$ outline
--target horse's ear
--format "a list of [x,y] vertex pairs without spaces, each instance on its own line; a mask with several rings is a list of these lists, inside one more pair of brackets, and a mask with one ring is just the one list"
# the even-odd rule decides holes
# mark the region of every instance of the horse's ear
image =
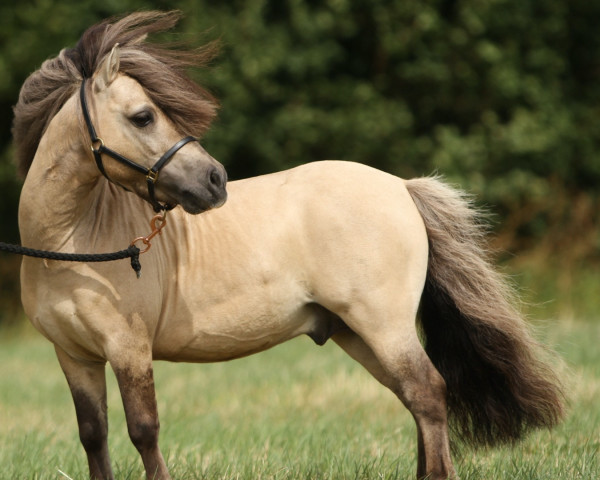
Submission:
[[111,51],[103,61],[100,67],[95,83],[95,88],[97,92],[109,86],[116,78],[119,71],[120,62],[119,45],[117,42]]

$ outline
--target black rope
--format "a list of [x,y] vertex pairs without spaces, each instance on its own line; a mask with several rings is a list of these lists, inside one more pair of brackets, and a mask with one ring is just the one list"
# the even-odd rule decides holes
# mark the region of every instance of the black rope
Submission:
[[141,266],[139,259],[140,249],[134,245],[129,246],[127,249],[111,253],[93,254],[86,254],[64,253],[32,249],[18,245],[8,244],[0,242],[0,251],[5,251],[11,253],[27,256],[62,261],[85,262],[102,262],[113,261],[127,258],[131,258],[131,266],[136,273],[136,276],[139,278],[141,274]]

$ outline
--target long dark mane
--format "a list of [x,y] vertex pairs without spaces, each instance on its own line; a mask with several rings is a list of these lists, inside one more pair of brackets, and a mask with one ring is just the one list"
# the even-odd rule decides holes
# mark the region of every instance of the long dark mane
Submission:
[[152,100],[176,125],[182,134],[199,136],[208,128],[216,113],[216,101],[208,92],[186,76],[186,68],[203,66],[215,56],[216,46],[213,42],[199,49],[182,48],[181,44],[147,43],[146,39],[148,35],[172,29],[180,19],[180,12],[135,12],[123,18],[104,21],[87,29],[75,47],[62,50],[57,57],[45,61],[39,69],[28,77],[21,90],[18,102],[14,108],[13,136],[19,175],[25,176],[30,168],[41,138],[51,120],[71,96],[75,94],[83,78],[91,77],[117,42],[120,47],[120,71],[138,81]]

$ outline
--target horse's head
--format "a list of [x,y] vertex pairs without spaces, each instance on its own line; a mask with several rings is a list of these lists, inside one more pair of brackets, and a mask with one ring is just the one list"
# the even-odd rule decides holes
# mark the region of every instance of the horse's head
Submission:
[[225,168],[207,153],[193,137],[182,138],[182,134],[165,112],[152,101],[140,83],[131,76],[121,73],[119,69],[120,50],[116,45],[92,78],[91,88],[82,88],[82,109],[89,109],[88,131],[92,137],[94,129],[98,139],[92,139],[92,149],[101,172],[111,181],[150,201],[156,207],[181,205],[186,212],[195,214],[223,205],[227,196],[225,187],[227,179]]

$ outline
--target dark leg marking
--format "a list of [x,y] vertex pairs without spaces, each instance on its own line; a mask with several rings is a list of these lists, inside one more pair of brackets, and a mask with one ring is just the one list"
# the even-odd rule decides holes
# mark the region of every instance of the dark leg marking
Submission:
[[141,455],[148,480],[166,480],[171,478],[158,445],[158,439],[160,426],[156,401],[152,367],[151,365],[139,373],[134,373],[133,369],[127,368],[122,369],[114,368],[123,401],[127,421],[128,431],[132,442]]
[[113,480],[114,476],[111,468],[107,442],[108,430],[106,395],[105,363],[78,362],[57,346],[55,346],[57,356],[70,388],[74,403],[78,423],[80,440],[86,452],[89,466],[90,478],[94,480]]
[[81,390],[73,389],[72,394],[74,402],[79,429],[79,437],[87,455],[90,473],[90,478],[99,480],[112,479],[113,475],[110,463],[107,440],[108,432],[107,410],[106,399],[99,404],[91,400],[87,393]]

